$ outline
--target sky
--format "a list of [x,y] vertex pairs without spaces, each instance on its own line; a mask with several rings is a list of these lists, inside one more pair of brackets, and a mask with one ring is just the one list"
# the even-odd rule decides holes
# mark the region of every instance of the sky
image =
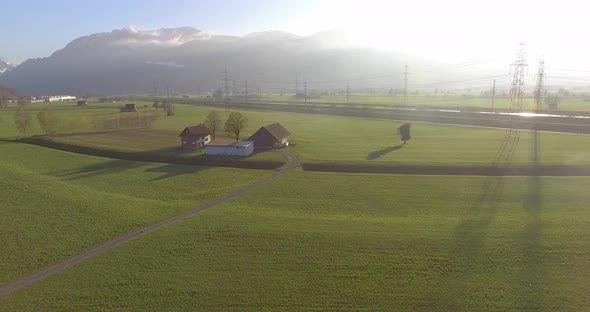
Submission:
[[296,1],[244,0],[191,1],[187,0],[109,0],[91,1],[69,0],[0,0],[0,55],[15,64],[31,58],[48,56],[77,37],[131,26],[146,30],[187,26],[214,33],[239,35],[268,30],[281,30],[300,35],[308,35],[322,31],[335,29],[346,33],[353,42],[382,49],[415,54],[419,56],[452,62],[480,60],[494,60],[506,65],[515,57],[519,42],[525,44],[527,59],[533,64],[544,58],[548,64],[559,67],[590,69],[590,62],[587,58],[590,47],[586,31],[587,8],[583,1],[503,0],[490,1],[464,0],[431,1],[421,0],[400,1],[368,0],[358,1],[336,0],[300,0]]

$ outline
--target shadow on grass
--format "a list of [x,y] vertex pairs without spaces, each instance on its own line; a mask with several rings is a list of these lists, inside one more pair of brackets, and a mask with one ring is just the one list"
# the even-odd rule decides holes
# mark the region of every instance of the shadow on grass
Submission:
[[[472,288],[474,281],[487,273],[483,271],[488,261],[484,250],[482,250],[488,237],[489,228],[496,217],[499,205],[504,197],[505,178],[504,176],[486,178],[481,185],[479,195],[470,208],[465,212],[463,221],[458,224],[455,229],[453,245],[447,259],[449,270],[442,275],[438,287],[440,291],[437,298],[437,303],[446,310],[457,310],[467,298],[483,295],[476,289]],[[520,140],[520,134],[511,130],[505,134],[504,139],[497,152],[492,163],[493,167],[509,167]],[[498,309],[491,303],[487,303],[486,309]]]
[[519,306],[535,311],[542,311],[547,309],[543,305],[544,296],[546,293],[545,286],[543,282],[546,274],[545,269],[545,255],[546,251],[543,246],[542,237],[545,225],[541,219],[541,214],[543,199],[543,182],[540,176],[534,175],[527,178],[527,192],[524,199],[523,208],[526,213],[527,219],[527,223],[522,230],[515,234],[515,239],[518,243],[519,251],[521,257],[518,265],[520,266],[517,274],[515,274],[513,283],[517,285]]
[[194,166],[185,166],[170,164],[164,164],[158,167],[146,169],[145,172],[158,173],[162,173],[162,175],[156,178],[150,180],[150,182],[160,180],[171,178],[183,175],[191,175],[207,169],[210,167]]
[[481,186],[479,195],[468,210],[464,213],[463,220],[456,226],[449,252],[444,262],[445,272],[441,275],[436,288],[435,302],[438,310],[452,311],[458,309],[467,298],[480,295],[472,288],[473,280],[478,278],[484,265],[487,260],[485,254],[482,250],[488,236],[489,228],[495,219],[505,186],[505,178],[501,177],[489,177],[485,179]]
[[200,155],[203,155],[204,153],[203,151],[198,149],[182,148],[178,146],[170,146],[172,147],[168,147],[149,151],[151,153],[162,154],[171,155],[169,154],[176,155],[193,155],[196,157]]
[[58,172],[57,176],[66,178],[72,180],[80,179],[94,176],[103,175],[107,175],[121,172],[123,171],[141,167],[144,166],[149,165],[149,163],[140,162],[123,160],[113,159],[81,167],[76,170],[70,170],[63,172]]
[[404,146],[402,145],[396,145],[398,146],[389,147],[379,150],[374,151],[368,154],[366,159],[369,160],[374,160],[379,158],[391,152],[396,151],[402,148]]

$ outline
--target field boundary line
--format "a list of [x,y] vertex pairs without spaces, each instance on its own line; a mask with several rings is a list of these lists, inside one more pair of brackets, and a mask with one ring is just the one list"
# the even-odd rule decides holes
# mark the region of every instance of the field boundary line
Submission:
[[211,202],[207,203],[196,208],[127,234],[123,236],[102,244],[85,252],[25,277],[1,287],[0,290],[0,299],[18,290],[31,285],[45,278],[55,274],[84,261],[104,253],[118,246],[135,239],[141,236],[155,231],[165,226],[170,225],[188,218],[208,209],[231,200],[258,187],[264,185],[289,172],[298,166],[298,159],[289,151],[284,151],[280,153],[288,159],[288,164],[278,171],[269,176]]

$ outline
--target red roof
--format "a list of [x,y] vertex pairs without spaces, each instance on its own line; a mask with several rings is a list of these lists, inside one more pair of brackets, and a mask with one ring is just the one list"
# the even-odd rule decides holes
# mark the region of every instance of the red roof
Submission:
[[202,124],[199,124],[199,125],[188,127],[183,130],[179,136],[187,136],[187,135],[200,137],[209,135],[212,133],[211,132],[208,127]]

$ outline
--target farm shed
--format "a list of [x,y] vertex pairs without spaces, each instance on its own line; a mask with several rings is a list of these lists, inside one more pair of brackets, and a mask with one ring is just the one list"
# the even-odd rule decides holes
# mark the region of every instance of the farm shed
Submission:
[[121,107],[120,112],[137,112],[136,104],[125,104],[125,106]]
[[288,137],[292,134],[284,128],[280,123],[275,123],[270,125],[261,127],[259,130],[249,137],[248,141],[254,141],[257,148],[268,149],[285,147],[289,145]]
[[202,148],[206,144],[211,141],[211,132],[207,126],[200,124],[195,126],[187,127],[181,132],[179,136],[181,139],[181,148]]
[[56,95],[54,96],[49,96],[46,101],[50,102],[63,101],[75,100],[76,98],[75,96],[65,95]]
[[221,140],[214,140],[209,143],[205,145],[205,153],[208,155],[217,155],[240,156],[247,156],[251,155],[254,151],[254,141],[243,141]]
[[80,107],[84,107],[88,106],[88,105],[87,101],[83,100],[79,100],[78,102],[77,100],[77,106]]

